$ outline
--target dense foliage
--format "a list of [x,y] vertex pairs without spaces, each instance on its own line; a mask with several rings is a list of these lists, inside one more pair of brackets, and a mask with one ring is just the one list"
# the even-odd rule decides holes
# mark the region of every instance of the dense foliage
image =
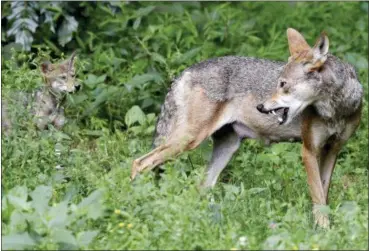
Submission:
[[[2,212],[3,248],[10,249],[34,248],[39,249],[180,249],[368,249],[368,243],[368,87],[368,3],[232,2],[60,2],[2,2],[2,98],[8,98],[9,93],[20,90],[31,91],[42,85],[39,67],[43,60],[57,61],[77,50],[77,74],[83,86],[82,91],[69,96],[65,108],[69,122],[61,132],[50,127],[48,131],[37,131],[31,123],[28,115],[15,108],[12,113],[19,118],[11,135],[2,138]],[[328,32],[331,53],[355,65],[365,90],[363,117],[359,130],[343,149],[338,159],[330,193],[330,207],[324,208],[333,216],[332,228],[326,232],[312,228],[310,199],[300,155],[300,144],[278,144],[268,148],[256,141],[246,141],[223,174],[214,190],[200,195],[197,189],[211,152],[211,141],[207,141],[197,149],[163,165],[165,171],[157,181],[152,172],[141,175],[132,185],[129,181],[130,166],[133,159],[150,150],[155,123],[161,104],[173,78],[185,68],[204,59],[227,55],[251,56],[286,61],[288,57],[286,30],[289,26],[301,31],[311,45],[322,30]]]

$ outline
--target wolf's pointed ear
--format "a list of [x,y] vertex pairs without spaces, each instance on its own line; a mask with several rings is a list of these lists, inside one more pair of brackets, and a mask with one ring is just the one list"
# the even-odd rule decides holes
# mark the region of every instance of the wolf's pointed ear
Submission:
[[291,56],[295,58],[299,56],[301,52],[305,51],[309,51],[311,48],[306,41],[302,35],[296,30],[292,28],[288,28],[287,31],[287,35],[289,47],[289,49]]
[[45,74],[49,73],[52,69],[52,65],[50,61],[46,61],[42,63],[41,66],[41,71],[44,75]]
[[329,48],[329,40],[327,35],[326,32],[323,31],[317,41],[312,50],[313,52],[315,62],[316,60],[315,64],[319,64],[323,65],[327,58],[326,54],[327,55]]

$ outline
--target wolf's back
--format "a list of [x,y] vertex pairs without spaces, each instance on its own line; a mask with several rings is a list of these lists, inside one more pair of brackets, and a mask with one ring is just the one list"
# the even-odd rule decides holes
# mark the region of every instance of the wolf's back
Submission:
[[[225,56],[211,59],[195,64],[183,71],[181,75],[173,81],[171,88],[167,94],[158,119],[153,143],[153,147],[157,147],[163,138],[165,140],[174,129],[178,120],[184,114],[180,114],[186,111],[185,106],[190,105],[186,103],[187,96],[191,96],[191,90],[196,86],[201,87],[208,98],[215,102],[225,102],[233,98],[247,95],[251,93],[257,99],[261,100],[271,94],[276,84],[279,74],[285,63],[247,57],[231,56]],[[201,116],[201,114],[197,114],[194,116]]]

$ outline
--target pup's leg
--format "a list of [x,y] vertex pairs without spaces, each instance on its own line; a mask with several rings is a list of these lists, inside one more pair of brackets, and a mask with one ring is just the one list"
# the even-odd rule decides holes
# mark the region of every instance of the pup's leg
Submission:
[[212,157],[209,165],[207,170],[206,177],[201,186],[205,188],[214,186],[220,174],[232,157],[233,155],[238,149],[240,145],[241,139],[237,134],[231,127],[231,125],[227,125],[218,131],[213,134],[213,148]]
[[53,118],[53,122],[54,126],[58,129],[61,129],[64,125],[66,121],[66,119],[64,115],[64,109],[60,108],[57,113],[55,117]]

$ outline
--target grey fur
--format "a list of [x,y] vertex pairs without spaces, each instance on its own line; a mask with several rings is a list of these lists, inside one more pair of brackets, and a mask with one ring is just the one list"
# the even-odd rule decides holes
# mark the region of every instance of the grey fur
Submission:
[[[45,88],[34,91],[34,93],[16,92],[10,94],[10,101],[2,100],[2,115],[1,113],[2,121],[2,128],[5,133],[9,133],[12,128],[13,123],[14,123],[13,119],[25,119],[24,114],[32,114],[34,117],[35,123],[38,129],[45,129],[48,123],[52,123],[55,127],[60,128],[63,126],[66,120],[64,116],[64,110],[61,106],[65,96],[56,96],[52,93],[46,88]],[[10,113],[10,110],[18,110],[17,112]],[[15,117],[8,116],[11,114],[15,114]],[[21,114],[18,109],[21,109]]]
[[339,119],[339,118],[348,116],[358,109],[361,103],[363,95],[363,89],[357,78],[356,72],[353,66],[340,60],[336,57],[329,55],[324,65],[325,66],[322,72],[323,83],[330,83],[319,86],[315,86],[317,92],[319,91],[320,95],[324,96],[324,98],[314,104],[320,116],[328,119],[333,117]]
[[207,172],[207,176],[202,186],[207,187],[213,187],[218,177],[221,172],[226,166],[234,154],[238,149],[241,143],[241,137],[229,126],[225,126],[215,133],[213,135],[213,151],[211,160],[209,164]]
[[178,86],[178,82],[182,80],[183,75],[187,72],[191,73],[191,87],[198,85],[203,88],[209,98],[217,102],[223,102],[236,97],[241,97],[251,93],[261,102],[267,97],[270,96],[275,88],[276,82],[284,66],[283,62],[273,61],[248,57],[232,56],[226,56],[207,60],[194,65],[183,71],[181,75],[173,81],[172,85],[166,96],[164,103],[161,108],[161,112],[157,121],[153,147],[158,146],[162,140],[166,138],[171,131],[176,122],[177,115],[176,112],[178,111],[174,91]]
[[[8,100],[1,100],[2,107],[1,122],[2,129],[7,135],[12,128],[14,118],[9,115],[18,114],[17,119],[24,119],[25,113],[30,114],[34,117],[34,121],[38,129],[42,130],[46,128],[47,124],[51,123],[57,128],[62,128],[66,121],[64,114],[64,110],[62,106],[66,93],[71,93],[79,89],[80,85],[75,78],[75,70],[73,66],[75,54],[74,52],[69,59],[59,64],[51,64],[50,62],[46,62],[41,65],[41,70],[43,74],[44,86],[32,93],[18,92],[10,93]],[[18,111],[15,113],[10,111]],[[19,113],[23,111],[23,115]]]
[[[228,56],[208,60],[194,65],[185,70],[173,83],[171,88],[167,95],[158,120],[154,141],[154,147],[159,145],[159,138],[165,139],[173,129],[179,116],[178,106],[174,92],[186,72],[191,73],[190,89],[200,85],[205,91],[208,98],[216,102],[224,102],[251,94],[257,102],[262,102],[269,98],[275,91],[278,85],[278,79],[288,75],[293,76],[296,69],[285,63],[247,57]],[[358,109],[364,91],[358,80],[353,66],[343,62],[336,57],[329,55],[322,72],[304,75],[305,80],[312,84],[317,95],[323,96],[313,105],[320,116],[328,120],[348,116]],[[301,117],[299,113],[290,124],[279,126],[271,115],[264,117],[264,128],[259,128],[259,132],[253,131],[249,126],[236,121],[232,122],[233,130],[230,137],[234,137],[234,132],[241,138],[262,138],[266,143],[286,141],[287,142],[300,141]],[[233,154],[238,148],[238,140],[234,147],[227,144],[215,143],[212,156],[216,156],[220,152],[226,153],[224,158],[213,157],[211,162],[208,168],[208,177],[205,184],[216,184],[209,177],[217,177],[229,159],[227,154]],[[236,150],[230,150],[222,149],[223,147]],[[251,106],[257,106],[254,102]]]
[[283,67],[284,63],[275,61],[247,57],[233,56],[227,56],[223,57],[210,59],[192,66],[185,70],[191,72],[192,80],[191,85],[199,85],[204,88],[209,98],[215,101],[225,101],[237,97],[243,96],[249,93],[253,93],[257,99],[261,101],[267,96],[271,94],[275,87],[276,81]]
[[173,91],[176,87],[176,81],[178,80],[175,80],[172,85],[171,89],[168,92],[165,99],[164,103],[161,107],[161,111],[158,119],[156,125],[153,143],[152,147],[154,148],[160,145],[161,141],[166,138],[167,138],[169,132],[171,132],[174,125],[173,120],[175,119],[174,116],[176,115],[177,107],[176,103],[175,103]]
[[329,218],[319,211],[317,205],[326,205],[328,201],[328,190],[337,155],[344,144],[356,130],[360,123],[363,89],[352,66],[328,54],[329,44],[328,36],[323,32],[313,48],[309,46],[301,34],[292,28],[287,28],[290,55],[287,64],[261,59],[231,56],[215,58],[194,65],[185,70],[174,82],[167,96],[158,120],[156,134],[154,141],[157,147],[145,155],[133,161],[131,173],[131,181],[139,173],[145,170],[149,170],[184,151],[196,148],[205,138],[212,136],[214,140],[212,156],[203,185],[205,187],[211,187],[215,185],[217,178],[238,148],[243,138],[263,139],[265,143],[302,140],[302,157],[307,173],[309,188],[314,205],[313,212],[316,223],[323,227],[329,227]]

